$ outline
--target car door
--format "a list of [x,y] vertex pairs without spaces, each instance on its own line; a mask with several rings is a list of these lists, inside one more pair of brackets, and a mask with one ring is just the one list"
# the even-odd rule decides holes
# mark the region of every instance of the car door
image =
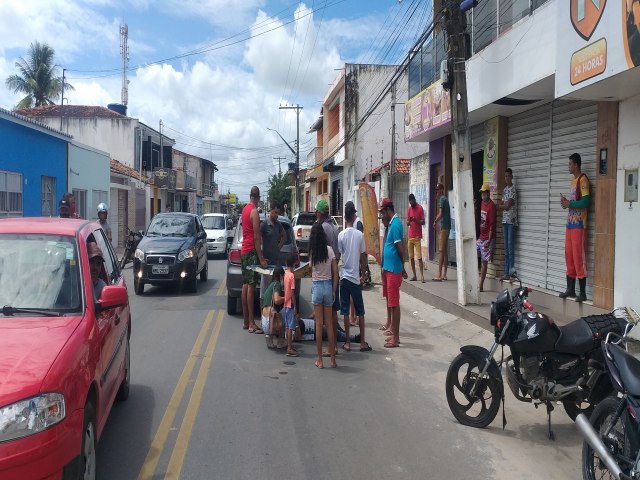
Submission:
[[[126,343],[128,331],[128,321],[130,314],[128,305],[98,313],[96,320],[105,331],[105,342],[103,346],[103,367],[99,379],[103,393],[101,397],[101,411],[106,412],[111,404],[119,386],[118,375],[122,370],[126,354]],[[124,277],[120,271],[116,255],[102,228],[97,228],[92,233],[103,254],[104,266],[108,280],[107,285],[125,286]]]

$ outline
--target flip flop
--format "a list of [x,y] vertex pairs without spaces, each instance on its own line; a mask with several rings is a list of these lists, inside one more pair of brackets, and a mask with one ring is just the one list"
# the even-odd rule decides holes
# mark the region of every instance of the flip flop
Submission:
[[342,345],[342,349],[344,349],[344,350],[349,352],[350,350],[351,352],[351,348],[350,345],[348,348],[346,343]]
[[265,332],[260,328],[259,328],[253,331],[255,332],[252,332],[258,334],[262,334]]
[[318,369],[322,369],[324,368],[322,363],[317,361],[316,359],[315,365]]
[[441,282],[444,280],[440,278],[432,278],[432,281],[437,282]]
[[297,352],[289,352],[289,350],[286,354],[287,357],[299,357],[299,353]]
[[372,347],[371,346],[367,344],[365,347],[360,347],[360,352],[363,352],[372,351]]
[[252,333],[250,334],[256,333],[256,329],[252,327],[253,328],[248,328],[248,333]]
[[387,330],[387,327],[383,325],[382,325],[378,327],[378,330],[384,331]]
[[384,345],[385,348],[395,348],[399,347],[399,343],[390,341],[388,343],[387,341]]

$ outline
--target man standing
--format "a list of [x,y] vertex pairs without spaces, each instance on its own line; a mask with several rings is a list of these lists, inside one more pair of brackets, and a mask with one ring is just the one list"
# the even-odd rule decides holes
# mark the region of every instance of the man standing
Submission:
[[384,244],[383,269],[383,277],[386,284],[386,289],[388,306],[391,310],[391,325],[390,329],[391,335],[383,346],[390,348],[398,347],[400,342],[399,337],[400,311],[399,299],[402,280],[408,278],[404,263],[403,229],[400,218],[395,212],[392,200],[388,198],[384,198],[381,203],[379,210],[383,218],[387,220],[389,224]]
[[[269,213],[260,225],[260,230],[262,242],[262,250],[264,259],[274,265],[279,266],[283,266],[284,262],[280,258],[280,251],[285,241],[285,230],[278,220],[279,212],[278,205],[273,199],[270,204]],[[261,275],[260,292],[260,299],[262,303],[267,288],[270,282],[271,275]]]
[[415,259],[418,260],[421,277],[421,282],[424,283],[424,267],[421,250],[422,231],[422,227],[425,223],[425,216],[423,208],[420,204],[417,204],[414,194],[412,192],[409,196],[409,201],[410,205],[407,211],[408,241],[407,243],[410,262],[413,275],[410,281],[416,281]]
[[438,276],[432,279],[435,281],[447,281],[448,251],[448,242],[451,225],[450,206],[447,198],[444,192],[444,185],[440,183],[436,184],[437,210],[438,212],[434,221],[433,227],[435,230],[439,220],[440,222],[440,232],[438,241],[439,251],[439,265]]
[[490,189],[489,185],[485,183],[480,190],[482,196],[480,230],[480,237],[477,243],[477,248],[481,258],[482,263],[480,277],[480,292],[483,292],[483,286],[487,270],[488,262],[492,261],[493,253],[495,245],[496,227],[496,207],[490,196]]
[[505,187],[503,191],[502,199],[497,206],[503,213],[502,223],[503,231],[505,256],[504,265],[504,273],[503,280],[507,281],[511,280],[511,276],[515,270],[515,232],[517,225],[517,194],[515,186],[513,184],[513,173],[510,167],[505,170]]
[[576,303],[586,301],[586,278],[587,274],[586,255],[586,239],[587,217],[590,198],[589,180],[585,174],[581,172],[581,156],[577,153],[573,153],[569,158],[569,171],[573,176],[570,187],[570,200],[561,194],[560,202],[563,209],[569,209],[566,227],[565,253],[567,284],[567,290],[559,295],[562,299],[576,297],[575,288],[576,278],[579,280],[580,292],[576,299]]
[[348,351],[351,349],[349,329],[350,329],[350,298],[353,302],[360,332],[360,351],[370,351],[371,347],[365,342],[365,312],[362,294],[362,283],[367,264],[367,256],[363,233],[353,227],[356,216],[356,210],[353,202],[349,201],[345,204],[344,216],[347,227],[338,234],[338,245],[342,260],[342,266],[339,287],[340,291],[341,313],[344,319],[344,326],[346,338],[343,348]]
[[250,202],[243,208],[241,216],[243,237],[241,251],[241,260],[243,284],[242,293],[241,297],[244,321],[243,329],[248,329],[249,333],[264,333],[256,324],[254,320],[254,303],[255,287],[258,280],[258,273],[248,268],[259,263],[263,268],[267,268],[267,263],[262,253],[259,216],[257,208],[260,198],[260,189],[256,186],[252,186],[250,193]]

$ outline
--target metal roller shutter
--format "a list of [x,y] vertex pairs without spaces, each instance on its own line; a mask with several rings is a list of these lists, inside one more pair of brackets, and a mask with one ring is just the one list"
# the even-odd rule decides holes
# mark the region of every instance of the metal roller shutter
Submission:
[[549,210],[549,230],[546,289],[563,292],[566,287],[566,274],[564,252],[565,232],[567,212],[561,208],[559,201],[561,192],[568,197],[571,176],[568,172],[568,157],[575,152],[580,153],[582,160],[582,172],[588,176],[592,198],[588,216],[587,255],[588,297],[591,298],[591,289],[594,265],[595,223],[594,206],[596,157],[597,137],[597,103],[574,101],[556,101],[553,105],[553,121],[552,125]]
[[485,127],[483,123],[471,127],[471,153],[473,153],[484,150],[485,138]]
[[509,118],[508,129],[508,165],[513,171],[515,184],[518,194],[518,221],[519,225],[516,236],[515,257],[515,267],[523,282],[529,285],[546,288],[549,188],[551,113],[551,103]]

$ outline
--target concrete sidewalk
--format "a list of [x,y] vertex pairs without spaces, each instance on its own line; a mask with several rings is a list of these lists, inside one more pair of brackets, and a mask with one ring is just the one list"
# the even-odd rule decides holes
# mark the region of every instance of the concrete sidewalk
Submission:
[[[490,328],[489,319],[491,302],[495,300],[498,292],[505,288],[511,289],[517,287],[517,283],[502,282],[488,277],[485,281],[485,291],[480,293],[481,301],[480,305],[459,305],[458,300],[457,269],[449,267],[447,271],[448,280],[441,282],[431,281],[437,274],[438,265],[429,261],[425,263],[425,283],[421,283],[419,272],[417,281],[406,280],[402,282],[401,291],[446,312],[469,321],[484,328]],[[591,300],[581,304],[571,300],[564,300],[559,298],[557,293],[534,288],[529,297],[537,312],[545,314],[551,318],[559,325],[565,325],[571,321],[583,316],[606,313],[607,311],[593,306]],[[379,266],[371,264],[372,280],[376,283],[380,283],[381,279]],[[412,274],[410,264],[406,263],[406,268],[410,279]]]

